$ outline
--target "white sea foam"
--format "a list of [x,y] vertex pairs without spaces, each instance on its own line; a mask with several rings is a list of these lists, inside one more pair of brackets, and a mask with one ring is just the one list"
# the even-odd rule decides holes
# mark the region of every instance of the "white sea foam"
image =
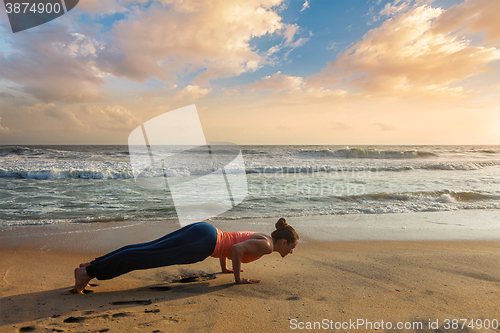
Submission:
[[373,149],[353,148],[346,147],[346,148],[337,150],[325,149],[316,150],[300,149],[295,155],[302,157],[319,157],[342,158],[346,158],[355,159],[359,158],[364,159],[409,159],[422,158],[435,157],[439,156],[435,153],[425,151],[411,150],[407,150],[403,151],[399,150],[381,150]]
[[[302,216],[357,214],[391,214],[411,212],[500,209],[500,147],[423,146],[363,147],[317,146],[246,146],[242,148],[248,183],[249,194],[242,203],[222,215],[223,218],[238,219],[246,217]],[[157,218],[176,218],[175,209],[168,190],[141,188],[135,183],[126,146],[0,146],[0,224],[5,225],[71,222],[99,222]],[[178,182],[210,173],[223,166],[198,157],[206,151],[202,148],[174,156],[161,167],[145,167],[141,177],[150,176],[155,181],[163,177]],[[241,171],[226,168],[227,175]]]

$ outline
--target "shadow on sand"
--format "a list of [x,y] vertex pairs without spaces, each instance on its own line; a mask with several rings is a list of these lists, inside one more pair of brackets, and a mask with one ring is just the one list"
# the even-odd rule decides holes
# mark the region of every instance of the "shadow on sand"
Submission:
[[[81,322],[87,319],[98,317],[109,311],[134,306],[143,306],[161,302],[188,298],[199,295],[207,294],[230,288],[234,283],[211,286],[207,281],[216,278],[216,274],[197,274],[181,277],[180,279],[167,282],[133,289],[107,292],[99,292],[98,284],[92,284],[86,288],[88,292],[84,295],[71,293],[73,286],[40,292],[23,294],[6,297],[0,299],[1,308],[9,311],[2,311],[0,325],[10,325],[42,319],[51,318],[56,318],[62,322],[69,323]],[[83,313],[81,317],[70,316],[69,314],[76,311]],[[73,302],[75,298],[79,298],[78,303]],[[116,313],[112,316],[117,316],[121,313]]]

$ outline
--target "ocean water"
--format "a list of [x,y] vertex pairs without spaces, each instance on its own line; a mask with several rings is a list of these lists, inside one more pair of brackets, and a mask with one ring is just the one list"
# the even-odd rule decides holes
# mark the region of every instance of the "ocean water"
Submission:
[[[278,145],[270,146],[241,146],[248,185],[248,194],[243,202],[213,219],[241,219],[245,218],[358,214],[392,214],[414,212],[475,210],[500,210],[500,146],[303,146]],[[176,219],[176,212],[173,200],[168,190],[146,188],[136,185],[127,146],[0,146],[0,226],[60,223]],[[191,155],[184,154],[156,177],[194,177],[213,171],[214,166],[199,159],[196,152]]]

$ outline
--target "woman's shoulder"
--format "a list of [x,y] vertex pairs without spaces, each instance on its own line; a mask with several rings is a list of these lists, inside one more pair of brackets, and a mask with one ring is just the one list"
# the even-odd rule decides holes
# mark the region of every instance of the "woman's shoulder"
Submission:
[[250,237],[250,239],[262,239],[271,240],[271,238],[270,236],[263,233],[257,232],[253,233]]
[[254,233],[250,238],[250,240],[255,240],[259,241],[260,247],[267,248],[272,252],[273,248],[273,240],[271,236],[261,233]]
[[273,243],[271,237],[261,233],[253,233],[251,237],[245,241],[234,245],[233,248],[237,247],[242,250],[244,254],[253,255],[256,259],[263,255],[271,253],[273,250]]

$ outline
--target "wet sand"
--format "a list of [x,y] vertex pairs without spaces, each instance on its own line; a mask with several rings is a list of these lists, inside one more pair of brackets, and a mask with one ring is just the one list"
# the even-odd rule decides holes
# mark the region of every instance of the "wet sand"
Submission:
[[[500,320],[500,240],[448,240],[444,241],[352,240],[323,241],[303,230],[304,235],[294,253],[283,259],[275,253],[243,266],[242,276],[262,279],[262,283],[253,285],[235,285],[233,276],[219,273],[218,259],[209,258],[201,263],[133,272],[108,281],[92,280],[91,293],[78,296],[70,293],[73,283],[73,270],[80,262],[84,262],[119,244],[159,235],[166,223],[147,223],[128,228],[105,229],[94,225],[80,232],[81,226],[40,227],[37,231],[38,237],[28,237],[24,230],[3,230],[2,237],[10,233],[10,242],[3,242],[0,251],[0,288],[0,332],[226,332],[303,331],[316,325],[316,331],[323,331],[327,328],[340,332],[351,332],[387,331],[389,322],[394,330],[398,324],[412,323],[414,329],[403,329],[399,331],[433,332],[438,327],[445,331],[461,332],[466,330],[446,330],[446,319],[465,319]],[[269,220],[249,221],[244,229],[268,230]],[[500,331],[479,329],[474,321],[475,328],[469,327],[467,332],[491,332]],[[226,229],[231,229],[230,224],[216,220],[215,225],[225,223]],[[394,227],[404,233],[410,228]],[[300,221],[295,220],[298,230],[302,228]],[[102,244],[92,249],[88,244]],[[87,229],[101,229],[95,233]],[[234,229],[242,229],[239,223]],[[138,228],[141,232],[130,232]]]

